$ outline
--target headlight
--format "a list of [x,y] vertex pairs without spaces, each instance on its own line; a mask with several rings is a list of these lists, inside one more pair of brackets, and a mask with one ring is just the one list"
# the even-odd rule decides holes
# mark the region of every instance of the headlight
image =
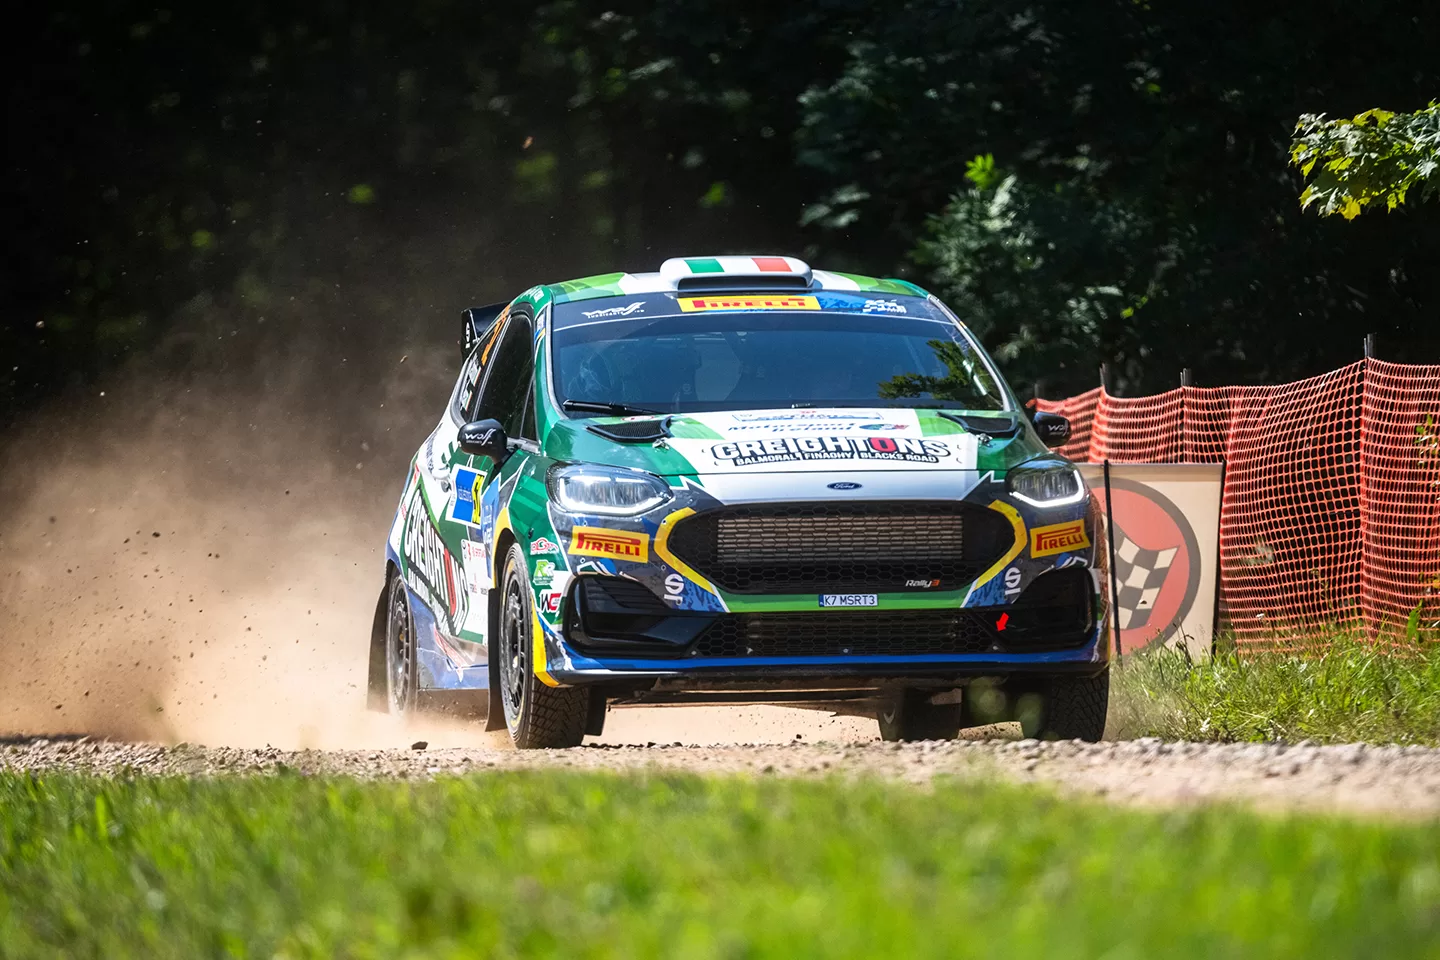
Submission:
[[624,516],[644,513],[670,499],[671,494],[665,483],[657,477],[646,473],[619,468],[580,464],[552,468],[548,476],[548,488],[552,500],[568,513]]
[[1008,492],[1018,500],[1036,507],[1053,507],[1079,503],[1086,495],[1085,484],[1078,470],[1072,464],[1052,461],[1041,464],[1020,466],[1009,471],[1006,482]]

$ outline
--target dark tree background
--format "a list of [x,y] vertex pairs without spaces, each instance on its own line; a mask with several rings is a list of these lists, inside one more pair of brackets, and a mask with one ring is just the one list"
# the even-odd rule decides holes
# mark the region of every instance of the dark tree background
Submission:
[[4,423],[65,390],[95,390],[120,363],[143,364],[165,377],[272,376],[277,355],[341,384],[371,377],[392,345],[452,340],[459,306],[511,297],[529,284],[618,269],[653,270],[665,256],[732,251],[795,252],[822,266],[910,277],[946,296],[998,354],[1018,389],[1054,396],[1094,386],[1097,363],[1111,362],[1123,393],[1168,389],[1187,365],[1202,383],[1264,382],[1312,374],[1355,359],[1369,331],[1387,359],[1440,363],[1440,205],[1422,204],[1348,223],[1301,213],[1287,146],[1299,113],[1418,108],[1440,93],[1440,12],[1415,3],[1167,4],[1117,0],[917,0],[886,5],[858,0],[504,4],[436,0],[151,6],[63,0],[35,5],[9,28],[0,359]]

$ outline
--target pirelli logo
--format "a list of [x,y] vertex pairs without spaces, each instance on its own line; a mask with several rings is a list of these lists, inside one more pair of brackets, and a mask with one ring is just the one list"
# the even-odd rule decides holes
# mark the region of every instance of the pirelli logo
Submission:
[[711,310],[820,310],[817,298],[813,296],[752,296],[706,297],[680,297],[678,301],[682,312],[695,312]]
[[649,539],[647,534],[602,528],[574,527],[568,554],[582,556],[593,556],[644,563],[649,560]]
[[1038,558],[1088,548],[1091,543],[1086,533],[1083,519],[1035,528],[1031,529],[1031,557]]

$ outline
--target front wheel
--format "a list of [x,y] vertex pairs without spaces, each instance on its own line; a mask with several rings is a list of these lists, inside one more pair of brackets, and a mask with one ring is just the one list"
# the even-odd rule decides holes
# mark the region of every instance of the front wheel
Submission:
[[883,703],[876,713],[883,741],[952,740],[958,736],[961,725],[961,708],[959,704],[934,704],[929,701],[934,691],[908,689],[899,692],[895,697]]
[[1109,674],[1108,669],[1093,677],[1059,676],[1049,678],[1035,694],[1020,697],[1017,708],[1023,734],[1027,738],[1051,740],[1078,740],[1096,742],[1103,738],[1108,708]]
[[536,676],[533,663],[532,598],[526,562],[518,545],[512,545],[507,558],[502,584],[498,650],[491,650],[499,659],[500,698],[503,706],[507,728],[514,743],[519,749],[572,747],[580,745],[586,730],[590,691],[584,687],[558,688],[547,686]]

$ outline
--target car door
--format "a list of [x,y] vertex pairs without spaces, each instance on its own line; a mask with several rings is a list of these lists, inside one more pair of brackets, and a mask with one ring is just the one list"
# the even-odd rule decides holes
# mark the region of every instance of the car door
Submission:
[[[454,447],[448,455],[447,466],[450,492],[446,520],[451,527],[445,539],[458,545],[456,560],[462,572],[468,610],[456,639],[464,643],[487,643],[489,593],[494,580],[494,558],[489,554],[494,541],[494,525],[504,499],[504,478],[513,475],[514,464],[507,463],[502,471],[491,457],[474,457]],[[506,314],[491,336],[482,338],[475,354],[481,370],[481,381],[456,425],[480,419],[498,419],[511,437],[522,443],[526,425],[525,404],[533,379],[532,325],[528,309]]]
[[461,642],[474,605],[458,559],[463,552],[463,533],[448,519],[453,495],[452,461],[457,450],[458,431],[464,422],[465,410],[472,404],[483,372],[478,347],[467,356],[438,423],[418,449],[401,508],[400,530],[396,546],[402,573],[418,602],[412,607],[423,686],[451,686],[463,678],[463,670],[482,661],[480,645]]

